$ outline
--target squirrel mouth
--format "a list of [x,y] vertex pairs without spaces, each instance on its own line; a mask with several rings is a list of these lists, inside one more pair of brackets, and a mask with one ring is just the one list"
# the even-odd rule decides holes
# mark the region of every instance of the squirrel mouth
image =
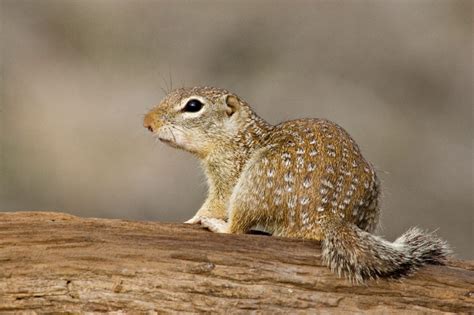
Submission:
[[163,143],[164,143],[172,147],[176,148],[180,148],[175,142],[169,139],[165,138],[163,138],[159,137],[158,139]]
[[173,142],[172,141],[168,139],[159,137],[160,138],[158,138],[161,142],[169,144]]

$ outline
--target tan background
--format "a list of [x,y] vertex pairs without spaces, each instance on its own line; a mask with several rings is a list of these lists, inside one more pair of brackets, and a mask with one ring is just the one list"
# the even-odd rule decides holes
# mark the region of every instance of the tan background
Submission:
[[273,123],[297,117],[326,117],[344,126],[358,142],[366,157],[378,167],[384,186],[383,212],[380,233],[392,239],[413,225],[436,230],[453,245],[459,257],[473,258],[472,97],[472,1],[147,1],[9,1],[1,0],[1,28],[0,189],[0,210],[48,209],[87,216],[169,221],[182,221],[191,217],[205,197],[205,180],[192,155],[159,144],[141,127],[143,114],[164,96],[160,88],[172,77],[174,86],[210,84],[233,90],[251,103],[259,114]]

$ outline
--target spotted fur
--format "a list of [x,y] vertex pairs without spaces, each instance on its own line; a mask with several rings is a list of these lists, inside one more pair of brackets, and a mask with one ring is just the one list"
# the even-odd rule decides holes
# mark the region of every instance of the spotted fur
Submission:
[[[189,89],[179,89],[172,92],[156,107],[146,115],[144,124],[160,139],[174,146],[191,152],[200,158],[209,183],[209,194],[203,205],[189,223],[201,223],[215,232],[242,233],[257,229],[279,236],[318,240],[322,240],[324,261],[334,272],[359,282],[372,278],[385,277],[394,278],[407,275],[426,263],[442,264],[449,252],[447,244],[433,235],[415,228],[411,229],[392,243],[372,234],[379,220],[380,183],[372,165],[364,159],[356,143],[345,130],[333,122],[322,119],[300,119],[271,125],[256,115],[246,102],[226,90],[209,87],[197,87]],[[205,104],[201,112],[190,115],[182,112],[183,103],[192,98],[200,99]]]

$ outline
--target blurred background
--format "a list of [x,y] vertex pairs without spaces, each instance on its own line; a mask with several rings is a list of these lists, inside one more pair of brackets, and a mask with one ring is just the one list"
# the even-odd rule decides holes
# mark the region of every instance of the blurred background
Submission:
[[438,232],[452,244],[459,258],[474,258],[473,222],[472,1],[249,1],[179,1],[111,0],[49,1],[0,0],[1,37],[0,128],[0,211],[35,210],[61,211],[81,216],[181,222],[190,218],[200,206],[206,195],[206,184],[198,162],[189,154],[155,142],[141,124],[144,113],[159,102],[172,80],[173,86],[213,85],[234,91],[253,106],[257,113],[272,123],[300,117],[323,117],[339,123],[356,139],[366,157],[378,168],[384,189],[380,234],[392,240],[413,225]]

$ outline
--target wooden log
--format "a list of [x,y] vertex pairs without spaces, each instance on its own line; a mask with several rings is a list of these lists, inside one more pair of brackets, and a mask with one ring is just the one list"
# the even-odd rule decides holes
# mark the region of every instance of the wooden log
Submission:
[[377,280],[363,285],[356,285],[337,277],[321,264],[319,242],[288,239],[257,235],[225,235],[211,233],[198,226],[76,217],[68,214],[47,212],[0,212],[0,312],[17,311],[50,312],[122,311],[127,312],[210,312],[303,313],[314,312],[349,313],[470,312],[474,311],[474,261],[450,260],[448,266],[427,266],[411,277],[398,281]]

